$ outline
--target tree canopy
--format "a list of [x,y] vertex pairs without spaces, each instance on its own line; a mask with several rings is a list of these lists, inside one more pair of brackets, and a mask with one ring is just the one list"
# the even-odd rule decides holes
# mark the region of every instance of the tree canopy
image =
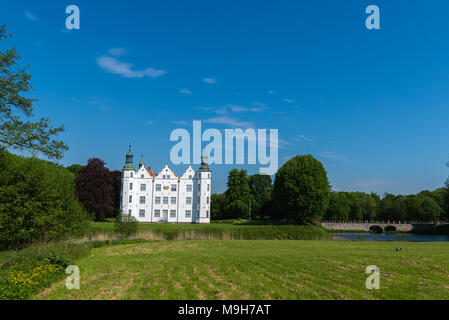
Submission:
[[[11,149],[28,151],[32,154],[40,152],[47,156],[48,158],[61,159],[64,151],[69,149],[62,141],[51,138],[64,130],[63,126],[57,127],[52,127],[48,118],[42,118],[37,121],[24,120],[33,118],[33,103],[38,100],[26,96],[32,89],[30,82],[31,75],[27,73],[25,68],[18,67],[19,56],[15,47],[4,50],[0,50],[0,149]],[[12,36],[6,32],[6,28],[4,25],[0,27],[0,41]]]
[[283,165],[276,174],[274,184],[273,199],[275,204],[278,217],[285,217],[293,221],[303,224],[310,224],[315,222],[322,217],[328,207],[330,196],[330,187],[327,176],[327,173],[321,162],[317,160],[311,155],[305,155],[303,156],[297,156],[292,158]]
[[86,166],[81,169],[75,180],[76,182],[76,195],[87,211],[94,216],[96,220],[103,221],[108,217],[114,217],[115,213],[114,190],[114,179],[109,169],[105,167],[105,163],[103,160],[96,158],[90,158]]
[[37,241],[56,240],[69,236],[73,237],[84,234],[88,227],[87,214],[77,200],[74,193],[74,177],[68,170],[52,163],[34,158],[24,158],[0,150],[0,248],[19,247]]

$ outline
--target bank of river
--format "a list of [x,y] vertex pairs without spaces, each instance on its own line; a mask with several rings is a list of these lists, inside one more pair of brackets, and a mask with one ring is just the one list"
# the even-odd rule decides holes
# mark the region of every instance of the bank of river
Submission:
[[386,234],[364,233],[331,233],[335,240],[365,241],[398,241],[421,242],[449,242],[449,236],[443,235],[434,235],[422,234],[404,233]]

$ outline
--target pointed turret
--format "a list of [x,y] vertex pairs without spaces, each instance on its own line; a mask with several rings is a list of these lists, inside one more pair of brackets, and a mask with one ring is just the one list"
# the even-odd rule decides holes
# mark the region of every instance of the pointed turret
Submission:
[[208,156],[205,150],[204,150],[201,157],[201,165],[198,171],[199,172],[211,172],[211,170],[208,164]]
[[131,171],[129,170],[135,171],[134,165],[133,162],[133,155],[131,151],[131,144],[129,144],[129,150],[127,154],[126,155],[126,160],[125,164],[123,168],[123,171]]

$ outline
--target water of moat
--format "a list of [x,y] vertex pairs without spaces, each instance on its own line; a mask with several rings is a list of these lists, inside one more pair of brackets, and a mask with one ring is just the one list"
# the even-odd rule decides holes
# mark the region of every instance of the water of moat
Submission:
[[441,235],[413,234],[414,233],[393,233],[389,234],[381,233],[383,234],[369,233],[332,233],[333,237],[337,240],[365,241],[398,241],[421,242],[449,242],[449,236]]

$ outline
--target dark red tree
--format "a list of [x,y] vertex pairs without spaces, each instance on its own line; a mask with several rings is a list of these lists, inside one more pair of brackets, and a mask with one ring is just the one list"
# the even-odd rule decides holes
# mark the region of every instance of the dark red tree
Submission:
[[121,177],[122,173],[118,170],[110,171],[113,182],[114,196],[114,216],[110,217],[115,217],[120,209],[121,186]]
[[113,217],[115,212],[114,207],[114,180],[110,170],[105,167],[105,163],[103,160],[96,158],[90,158],[86,166],[81,169],[75,180],[76,185],[75,187],[76,195],[87,211],[94,216],[97,221],[105,221],[105,217]]

